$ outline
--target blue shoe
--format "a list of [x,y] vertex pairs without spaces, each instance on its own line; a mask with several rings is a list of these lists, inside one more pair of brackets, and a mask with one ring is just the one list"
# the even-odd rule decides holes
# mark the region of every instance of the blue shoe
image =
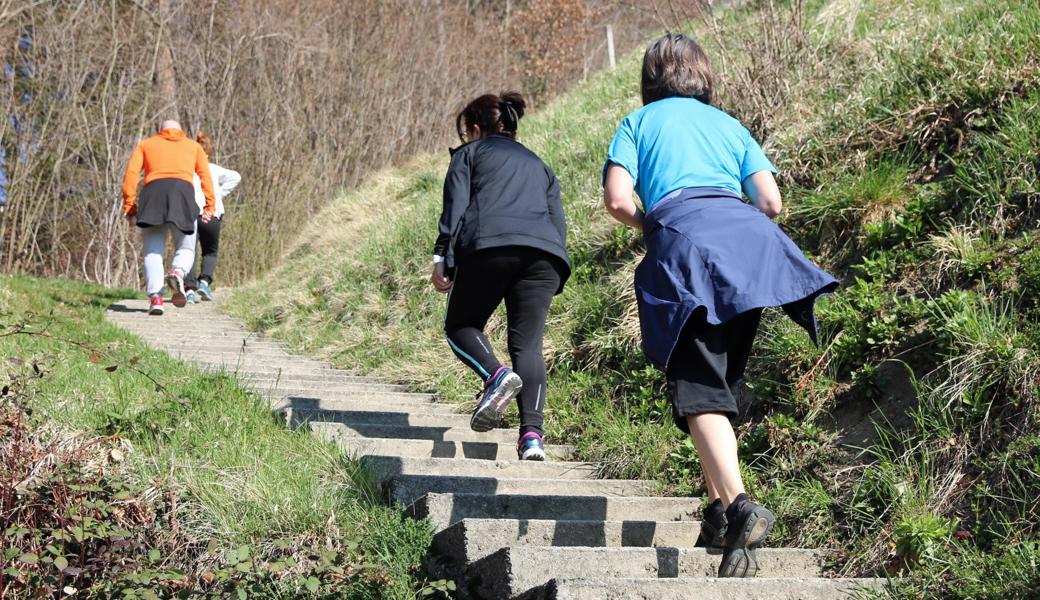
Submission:
[[215,296],[208,283],[204,280],[199,280],[197,292],[202,301],[211,301],[215,299]]
[[528,432],[519,438],[517,446],[518,456],[520,460],[537,461],[545,461],[545,451],[542,436],[534,432]]
[[522,381],[518,375],[508,367],[502,366],[488,379],[482,392],[478,395],[481,399],[474,411],[470,423],[471,429],[478,432],[484,432],[489,431],[499,424],[509,404],[522,388]]
[[188,290],[185,295],[187,303],[190,304],[198,303],[199,300],[194,290]]

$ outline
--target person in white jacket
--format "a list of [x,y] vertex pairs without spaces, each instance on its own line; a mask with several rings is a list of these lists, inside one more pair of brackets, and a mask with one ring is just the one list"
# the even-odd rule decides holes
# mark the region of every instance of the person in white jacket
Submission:
[[[209,166],[214,189],[215,201],[214,217],[208,223],[198,222],[198,237],[201,248],[201,269],[196,261],[184,282],[188,302],[209,301],[215,298],[212,286],[218,256],[220,233],[224,208],[223,199],[241,183],[241,175],[236,171],[225,168],[213,162],[214,153],[211,139],[205,134],[200,132],[195,138],[210,159]],[[204,203],[205,199],[198,176],[195,176],[195,197],[197,203]]]

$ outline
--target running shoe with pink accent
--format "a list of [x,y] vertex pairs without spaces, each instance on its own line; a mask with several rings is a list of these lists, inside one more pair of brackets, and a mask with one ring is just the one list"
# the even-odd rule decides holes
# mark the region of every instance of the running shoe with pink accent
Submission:
[[535,432],[528,432],[520,437],[518,441],[517,448],[518,456],[520,460],[535,461],[545,461],[544,441],[541,435]]
[[512,399],[516,397],[522,388],[522,379],[511,369],[502,365],[486,382],[484,388],[478,395],[481,399],[474,411],[470,423],[471,429],[478,432],[488,432],[501,422],[502,418]]

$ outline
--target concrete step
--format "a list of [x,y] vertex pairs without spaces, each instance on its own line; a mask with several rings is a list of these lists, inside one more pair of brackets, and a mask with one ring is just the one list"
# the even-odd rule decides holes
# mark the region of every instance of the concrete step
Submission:
[[[258,338],[243,332],[238,336],[227,335],[217,339],[209,337],[205,338],[206,349],[210,351],[223,352],[239,352],[243,350],[249,351],[290,352],[287,348],[279,342],[265,338]],[[199,347],[195,339],[202,339],[188,336],[172,337],[166,333],[164,329],[136,329],[121,327],[123,329],[140,337],[156,347],[168,347],[174,349],[185,349],[191,347]]]
[[385,455],[367,455],[361,457],[361,461],[372,473],[378,481],[386,481],[398,475],[439,475],[459,477],[479,477],[486,478],[507,477],[511,479],[567,479],[572,480],[591,479],[595,478],[595,466],[587,463],[554,461],[543,462],[512,460],[492,460],[457,458],[420,458]]
[[[721,560],[721,552],[699,548],[646,548],[530,547],[519,546],[504,548],[466,567],[467,587],[478,590],[478,596],[485,598],[515,598],[536,588],[544,588],[554,579],[715,577]],[[818,577],[822,575],[824,558],[820,553],[811,550],[766,548],[757,550],[761,577]]]
[[454,411],[456,405],[437,401],[429,395],[395,391],[387,391],[376,387],[360,385],[348,392],[340,392],[333,395],[314,392],[307,394],[291,394],[275,387],[266,387],[247,383],[246,386],[255,391],[281,403],[305,411],[336,412],[358,410],[354,407],[360,404],[370,404],[378,406],[375,411],[406,413],[415,410],[452,416],[460,416]]
[[[421,414],[413,414],[406,411],[392,411],[322,410],[297,405],[278,410],[292,428],[303,426],[312,421],[333,422],[349,425],[361,424],[374,425],[419,427],[468,428],[469,416],[444,412]],[[377,402],[386,396],[375,394],[358,394],[357,398],[361,401],[367,400]]]
[[[353,401],[356,393],[404,394],[413,395],[416,399],[407,403],[430,403],[434,401],[432,395],[412,392],[405,387],[375,382],[337,382],[329,385],[335,385],[338,391],[322,392],[316,389],[326,384],[316,381],[297,380],[291,376],[285,377],[272,376],[265,378],[246,377],[236,370],[209,369],[210,372],[224,372],[237,378],[241,384],[255,391],[281,398],[319,398],[333,400]],[[293,393],[288,390],[306,390],[302,393]],[[443,403],[451,410],[454,404]]]
[[556,495],[579,496],[650,496],[659,488],[655,482],[642,480],[589,479],[585,480],[494,477],[418,474],[414,475],[398,475],[385,482],[384,487],[390,502],[408,506],[430,493],[449,494],[470,494],[526,496],[535,495],[541,497]]
[[248,340],[235,342],[227,341],[216,344],[210,342],[208,337],[202,336],[196,337],[192,334],[174,338],[145,334],[146,340],[165,351],[176,352],[190,352],[196,355],[204,357],[230,355],[255,356],[261,358],[292,358],[302,360],[315,360],[291,353],[285,348],[278,344],[269,344],[258,345]]
[[[280,397],[319,398],[326,398],[330,400],[358,400],[365,397],[371,400],[388,400],[427,402],[436,402],[435,395],[411,392],[385,391],[364,385],[344,384],[322,384],[316,383],[300,386],[287,382],[288,384],[275,387],[269,387],[264,390],[267,395],[276,395]],[[451,413],[456,404],[444,402],[439,404],[445,407],[445,413]],[[256,389],[265,389],[260,386],[255,386]]]
[[332,369],[290,368],[284,368],[274,372],[266,368],[239,368],[235,372],[240,379],[251,382],[307,385],[316,384],[335,384],[339,383],[355,385],[364,385],[379,386],[389,390],[407,392],[413,391],[407,386],[395,384],[375,378],[352,375],[347,372]]
[[[637,520],[660,521],[695,521],[699,519],[700,500],[692,498],[654,497],[625,497],[566,495],[469,494],[465,493],[452,494],[430,493],[416,501],[408,509],[409,514],[417,518],[428,518],[437,532],[464,519],[471,518],[528,519],[570,521],[626,521]],[[574,482],[575,487],[585,482]]]
[[327,364],[302,357],[286,354],[264,356],[260,355],[254,355],[250,352],[202,353],[192,348],[173,347],[155,344],[156,348],[180,359],[214,367],[221,365],[268,369],[272,372],[282,369],[293,369],[300,370],[309,368],[318,371],[329,369]]
[[[397,455],[404,457],[433,458],[461,458],[485,460],[515,460],[517,456],[515,444],[482,442],[371,438],[363,438],[347,435],[344,431],[334,428],[335,424],[311,423],[311,430],[317,435],[335,442],[343,449],[353,454]],[[550,460],[565,460],[573,454],[573,446],[545,445],[546,454]]]
[[[373,400],[371,396],[362,395],[359,400],[330,402],[319,398],[281,397],[277,394],[270,394],[260,390],[255,390],[271,399],[273,409],[280,412],[284,410],[320,410],[350,413],[359,412],[368,413],[385,412],[389,411],[395,414],[400,413],[408,413],[414,415],[437,415],[452,414],[444,411],[450,410],[450,406],[429,402],[415,402],[383,399]],[[311,421],[308,426],[315,432],[328,430],[331,435],[336,435],[337,429],[329,428],[321,429],[326,423]]]
[[284,345],[274,338],[260,335],[241,328],[211,328],[201,327],[192,322],[180,322],[174,325],[158,323],[154,320],[140,323],[130,323],[109,320],[110,322],[133,334],[149,340],[155,343],[180,347],[191,344],[198,348],[202,343],[208,349],[219,349],[235,350],[244,346],[256,349],[285,349]]
[[700,523],[695,521],[664,522],[640,521],[567,521],[516,519],[465,519],[435,534],[432,551],[456,565],[464,565],[483,558],[505,547],[518,546],[546,547],[551,546],[626,547],[693,547],[700,532]]
[[[476,441],[502,443],[516,443],[517,433],[516,429],[496,429],[486,432],[474,432],[468,426],[460,427],[390,425],[354,422],[356,423],[337,423],[343,430],[343,435],[371,438],[390,438],[436,440],[441,441]],[[310,420],[307,425],[311,425],[317,421]]]
[[644,578],[554,579],[545,586],[521,597],[525,600],[535,600],[544,598],[548,600],[848,600],[859,589],[880,589],[885,582],[875,579],[777,578],[773,577],[741,578],[724,578],[679,577],[654,579]]
[[207,344],[219,344],[227,341],[227,338],[247,338],[257,341],[277,341],[272,338],[246,329],[235,323],[194,319],[189,316],[169,314],[158,317],[144,317],[129,319],[124,318],[110,319],[110,321],[132,332],[144,334],[152,334],[162,339],[174,340],[187,338],[204,339]]

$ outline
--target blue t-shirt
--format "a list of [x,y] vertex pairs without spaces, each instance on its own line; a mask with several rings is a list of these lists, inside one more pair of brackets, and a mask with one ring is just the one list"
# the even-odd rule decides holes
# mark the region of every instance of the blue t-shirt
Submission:
[[748,130],[736,119],[716,108],[691,98],[672,97],[651,103],[627,115],[621,122],[609,148],[603,178],[610,164],[617,164],[629,172],[635,183],[635,189],[643,203],[646,212],[669,193],[685,188],[716,187],[729,189],[741,196],[741,181],[759,171],[777,172]]

